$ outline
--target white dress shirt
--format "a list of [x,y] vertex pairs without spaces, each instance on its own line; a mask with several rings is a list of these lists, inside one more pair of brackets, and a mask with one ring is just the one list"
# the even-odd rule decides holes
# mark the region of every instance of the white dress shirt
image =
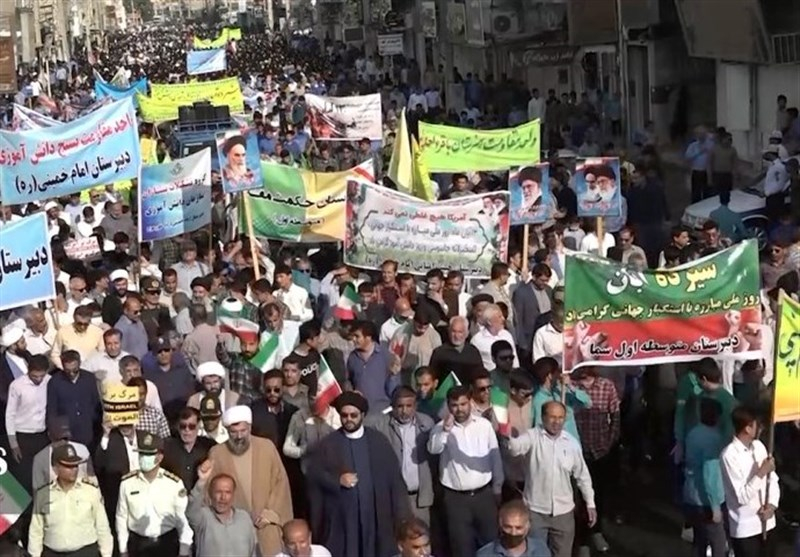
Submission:
[[570,434],[564,430],[556,437],[552,437],[543,427],[535,427],[508,441],[509,452],[512,457],[528,455],[523,499],[531,511],[552,516],[559,516],[571,512],[575,506],[571,479],[574,478],[583,496],[588,508],[595,508],[594,492],[588,467],[585,462],[579,442]]
[[490,331],[484,327],[481,327],[471,340],[471,344],[477,348],[481,356],[484,368],[488,371],[494,370],[496,366],[491,357],[491,348],[494,343],[500,340],[505,340],[510,344],[514,353],[514,369],[520,366],[516,350],[515,342],[509,330],[503,329],[496,335],[492,335]]
[[[722,450],[721,459],[725,497],[729,520],[729,535],[733,538],[747,538],[762,534],[762,522],[757,513],[761,506],[768,503],[777,508],[780,500],[780,491],[777,474],[773,472],[763,478],[756,476],[756,469],[768,456],[766,448],[761,441],[755,439],[749,448],[736,437]],[[776,520],[774,516],[766,522],[766,529],[770,530],[776,528]],[[768,499],[766,493],[768,480],[770,485]]]
[[[332,557],[332,555],[325,547],[320,545],[312,544],[310,547],[310,557]],[[288,553],[280,552],[274,557],[291,557]]]
[[456,421],[449,432],[444,430],[443,421],[435,425],[429,438],[428,447],[430,453],[440,455],[440,479],[443,486],[456,491],[470,491],[482,488],[491,483],[494,493],[500,494],[504,478],[503,465],[496,434],[491,422],[482,417],[471,415],[463,424]]
[[119,355],[115,357],[111,357],[106,351],[96,353],[86,360],[82,368],[94,374],[98,382],[102,383],[107,381],[117,383],[121,383],[122,379],[119,368],[119,363],[121,359],[129,354],[122,350]]
[[308,292],[304,288],[292,283],[287,290],[279,289],[274,292],[274,297],[288,308],[290,315],[289,319],[294,321],[305,322],[309,321],[314,318],[313,311],[310,305]]
[[607,256],[608,249],[616,245],[614,237],[609,233],[605,232],[604,236],[602,252],[598,253],[600,247],[597,235],[594,233],[590,233],[585,236],[581,242],[579,248],[579,252],[591,253],[605,257]]
[[28,352],[32,355],[49,355],[55,341],[56,331],[54,327],[48,326],[48,330],[44,334],[40,335],[35,333],[29,329],[25,329],[25,338]]
[[188,501],[187,494],[182,481],[174,475],[159,469],[157,477],[151,482],[145,479],[142,473],[125,478],[120,485],[120,493],[116,513],[116,528],[120,553],[127,553],[130,530],[144,537],[155,538],[172,530],[177,529],[181,546],[187,548],[193,543],[193,533],[188,523],[186,512]]
[[46,431],[47,386],[51,376],[46,375],[41,383],[37,385],[32,382],[27,374],[13,380],[9,386],[8,399],[5,416],[6,424],[6,431],[12,446],[16,446],[16,433],[40,433]]
[[379,341],[381,345],[388,346],[393,336],[405,322],[399,322],[394,315],[382,325],[380,329]]
[[532,345],[532,354],[533,362],[543,357],[554,357],[561,362],[563,351],[563,336],[562,332],[556,330],[550,322],[547,325],[538,329],[535,334]]

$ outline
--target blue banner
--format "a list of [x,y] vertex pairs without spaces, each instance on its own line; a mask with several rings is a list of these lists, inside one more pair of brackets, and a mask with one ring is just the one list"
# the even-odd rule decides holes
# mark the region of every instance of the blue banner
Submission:
[[0,311],[56,298],[54,269],[52,263],[50,244],[47,228],[47,219],[45,213],[39,213],[15,222],[3,224],[0,228]]
[[126,88],[121,88],[104,81],[98,74],[95,74],[95,79],[94,90],[97,101],[107,97],[116,100],[120,100],[126,98],[133,98],[135,103],[135,96],[137,92],[146,95],[148,91],[147,78],[142,78]]
[[226,50],[223,48],[208,50],[193,50],[186,53],[187,74],[194,75],[216,72],[225,71],[227,66],[226,57]]
[[147,242],[165,239],[196,230],[211,223],[211,150],[207,148],[190,156],[164,164],[143,166],[139,183],[139,234],[141,242]]
[[0,199],[7,204],[22,204],[71,194],[90,188],[137,177],[141,163],[138,128],[133,101],[129,98],[112,103],[72,122],[52,127],[21,131],[0,131]]

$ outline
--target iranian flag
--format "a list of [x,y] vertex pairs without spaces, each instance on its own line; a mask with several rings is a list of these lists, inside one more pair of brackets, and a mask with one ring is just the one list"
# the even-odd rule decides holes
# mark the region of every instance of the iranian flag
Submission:
[[[19,518],[31,502],[31,497],[15,478],[12,474],[7,471],[0,476],[0,535],[4,534]],[[1,456],[0,463],[4,464]]]
[[261,370],[263,374],[273,369],[281,367],[280,346],[280,336],[268,331],[261,333],[260,340],[259,349],[255,356],[250,360],[250,364]]
[[333,311],[334,317],[335,317],[341,320],[352,320],[356,318],[356,309],[360,301],[355,286],[351,283],[346,283],[340,295],[336,306]]
[[510,428],[508,408],[509,404],[509,395],[499,387],[493,386],[490,392],[490,401],[493,414],[498,426],[498,431],[501,435],[508,436],[510,432]]
[[242,317],[243,304],[237,300],[233,299],[226,299],[221,305],[217,313],[218,321],[221,332],[226,332],[238,337],[243,342],[256,342],[259,338],[259,325],[252,321]]
[[320,356],[319,371],[317,381],[317,392],[314,402],[315,412],[319,415],[325,412],[335,398],[342,393],[342,389],[323,356]]

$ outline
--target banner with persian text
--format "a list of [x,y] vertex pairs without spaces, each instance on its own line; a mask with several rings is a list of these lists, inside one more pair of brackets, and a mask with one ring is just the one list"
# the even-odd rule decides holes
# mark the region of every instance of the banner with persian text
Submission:
[[773,419],[775,423],[800,420],[800,303],[781,291],[779,303],[777,331],[780,337],[776,339],[775,354],[775,367],[774,380],[775,386]]
[[743,360],[761,358],[761,309],[758,249],[755,240],[749,240],[725,250],[674,268],[639,272],[619,263],[589,254],[569,253],[566,260],[565,284],[564,369],[568,371],[584,365],[638,365],[695,360],[704,357],[732,357]]
[[222,31],[215,39],[202,39],[197,37],[193,37],[193,48],[197,49],[222,48],[231,40],[241,40],[241,29],[237,28],[225,27]]
[[187,74],[191,75],[196,75],[224,71],[227,67],[226,50],[223,48],[208,50],[193,50],[186,53]]
[[381,98],[379,93],[368,95],[344,97],[331,97],[306,94],[305,98],[309,116],[312,134],[315,139],[340,140],[359,140],[366,137],[372,140],[382,140],[382,121]]
[[540,128],[539,119],[515,127],[495,130],[480,130],[419,122],[419,144],[423,161],[429,172],[455,172],[501,170],[538,163],[541,157]]
[[244,100],[237,77],[209,81],[172,84],[151,84],[151,97],[137,93],[136,97],[141,117],[145,122],[158,122],[178,119],[178,110],[180,106],[191,105],[195,102],[207,101],[216,106],[229,106],[231,113],[241,113],[244,109]]
[[56,297],[54,270],[52,263],[49,235],[47,229],[47,216],[43,213],[38,213],[15,222],[4,224],[0,230],[0,311],[47,300],[52,300]]
[[21,131],[0,131],[0,196],[6,204],[22,204],[72,194],[95,186],[137,177],[141,161],[137,120],[132,99],[128,98],[115,102],[77,120],[57,126]]
[[[348,179],[358,177],[370,181],[374,180],[374,167],[370,160],[348,171],[326,173],[305,171],[292,167],[269,162],[262,162],[261,171],[266,188],[248,192],[254,231],[257,237],[300,243],[337,242],[344,240],[345,228],[345,192]],[[242,222],[242,230],[246,229],[246,223]]]
[[13,103],[12,130],[16,131],[21,130],[23,131],[61,125],[64,123],[18,104]]
[[143,166],[139,183],[139,235],[142,242],[156,241],[180,235],[208,225],[211,221],[211,150],[206,148],[187,157],[163,164]]
[[458,270],[470,277],[488,277],[493,263],[506,260],[509,223],[508,207],[509,197],[506,191],[462,197],[454,200],[430,203],[360,179],[348,181],[347,200],[347,222],[345,242],[345,259],[348,264],[368,269],[379,269],[384,260],[398,261],[399,271],[420,274],[436,268]]

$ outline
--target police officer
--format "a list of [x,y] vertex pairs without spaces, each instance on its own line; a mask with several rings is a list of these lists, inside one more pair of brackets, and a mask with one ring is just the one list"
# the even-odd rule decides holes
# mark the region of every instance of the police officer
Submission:
[[124,476],[120,485],[120,494],[116,514],[116,526],[120,557],[156,557],[189,556],[194,536],[185,515],[188,499],[182,480],[177,476],[160,468],[163,457],[163,446],[161,438],[148,432],[137,431],[139,469]]
[[52,448],[51,462],[57,478],[35,492],[32,520],[29,532],[28,551],[32,557],[112,557],[113,540],[99,488],[92,477],[78,480],[79,467],[85,460],[78,455],[75,446],[69,442]]

